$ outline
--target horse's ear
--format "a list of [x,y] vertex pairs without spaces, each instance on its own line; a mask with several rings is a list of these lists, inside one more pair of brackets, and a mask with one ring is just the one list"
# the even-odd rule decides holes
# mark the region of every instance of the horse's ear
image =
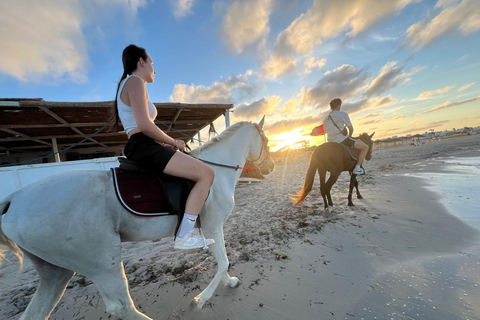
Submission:
[[370,139],[374,136],[375,132],[370,135]]
[[265,118],[265,115],[264,115],[259,124],[258,124],[261,129],[263,129],[264,122]]

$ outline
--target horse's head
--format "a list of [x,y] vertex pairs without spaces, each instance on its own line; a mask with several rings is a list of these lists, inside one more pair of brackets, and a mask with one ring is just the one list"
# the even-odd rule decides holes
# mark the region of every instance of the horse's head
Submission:
[[375,132],[370,135],[369,135],[366,133],[362,133],[359,137],[360,140],[368,145],[369,148],[367,154],[365,158],[365,160],[369,161],[370,160],[372,156],[373,146],[373,142],[372,138],[375,133]]
[[274,170],[274,163],[271,157],[269,150],[268,143],[268,139],[263,131],[264,121],[265,117],[263,117],[259,124],[254,124],[255,127],[258,133],[253,140],[253,144],[251,148],[249,154],[248,159],[254,162],[260,170],[263,175],[267,175]]

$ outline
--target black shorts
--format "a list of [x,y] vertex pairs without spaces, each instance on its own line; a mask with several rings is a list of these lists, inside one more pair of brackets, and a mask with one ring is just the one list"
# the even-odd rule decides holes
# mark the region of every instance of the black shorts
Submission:
[[172,148],[163,146],[159,144],[154,140],[141,132],[131,135],[124,149],[124,155],[129,159],[135,162],[139,165],[148,169],[156,173],[162,173],[170,160],[176,151]]
[[348,137],[341,142],[340,143],[348,147],[354,148],[353,147],[354,145],[357,140],[352,138],[350,136]]

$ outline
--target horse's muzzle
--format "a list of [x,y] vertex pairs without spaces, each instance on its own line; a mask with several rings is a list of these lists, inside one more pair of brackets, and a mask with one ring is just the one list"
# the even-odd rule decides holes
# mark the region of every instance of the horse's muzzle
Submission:
[[271,173],[274,169],[275,165],[273,160],[271,159],[270,159],[266,161],[265,162],[260,169],[260,171],[263,175],[267,175]]

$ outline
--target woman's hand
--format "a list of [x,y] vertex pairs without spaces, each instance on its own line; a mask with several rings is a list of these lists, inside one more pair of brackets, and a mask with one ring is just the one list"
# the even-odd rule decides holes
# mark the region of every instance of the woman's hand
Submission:
[[179,150],[183,152],[185,151],[185,142],[182,140],[175,140],[175,144],[174,147]]

